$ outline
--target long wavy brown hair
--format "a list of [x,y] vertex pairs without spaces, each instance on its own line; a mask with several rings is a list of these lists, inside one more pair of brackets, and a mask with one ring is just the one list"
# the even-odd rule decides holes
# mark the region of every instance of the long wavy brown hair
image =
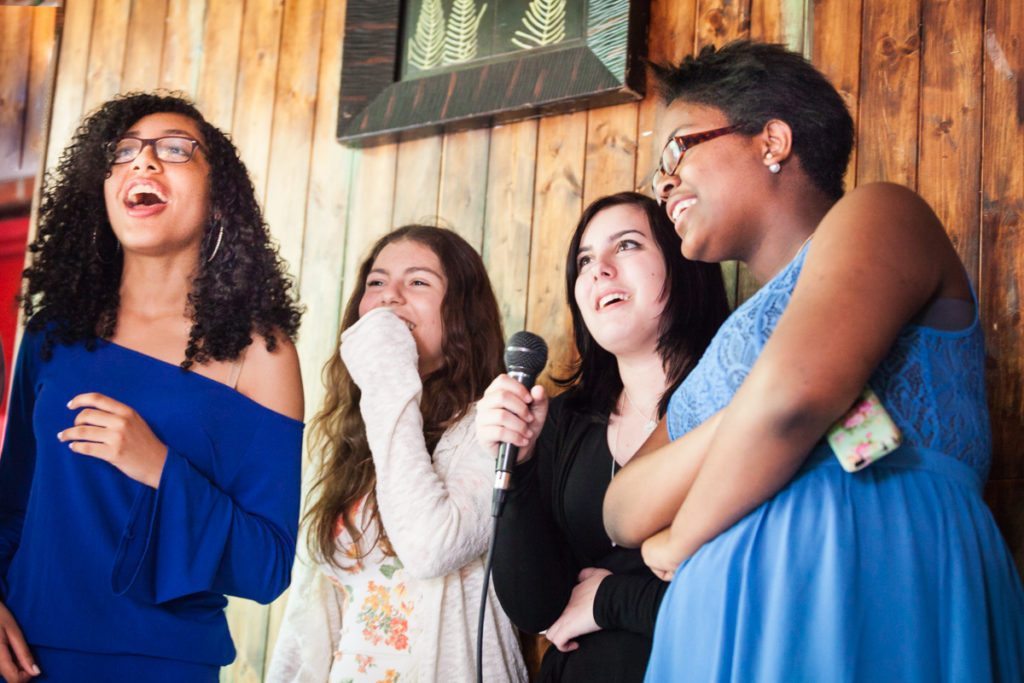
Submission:
[[[423,378],[422,409],[426,447],[431,454],[446,429],[466,414],[471,405],[480,398],[492,379],[503,371],[503,341],[500,312],[481,257],[462,237],[447,229],[423,225],[410,225],[398,228],[378,240],[359,269],[358,280],[344,311],[338,337],[359,320],[359,307],[373,263],[387,245],[407,239],[422,244],[438,255],[448,285],[441,305],[443,366]],[[366,495],[376,533],[376,541],[388,555],[393,555],[377,509],[375,495],[376,474],[359,407],[361,393],[348,372],[337,351],[324,367],[323,377],[327,392],[323,407],[311,422],[310,451],[321,455],[317,477],[309,495],[309,506],[305,518],[311,555],[318,561],[336,564],[335,543],[339,521],[358,544],[365,530],[359,528],[353,517],[354,505]],[[352,560],[358,560],[372,549],[372,545]]]

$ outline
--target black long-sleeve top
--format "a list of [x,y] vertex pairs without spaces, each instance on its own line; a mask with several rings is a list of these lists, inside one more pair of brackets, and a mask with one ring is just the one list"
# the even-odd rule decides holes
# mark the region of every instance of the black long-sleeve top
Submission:
[[580,648],[567,654],[549,647],[542,666],[541,681],[642,681],[649,654],[655,619],[667,583],[660,581],[644,564],[639,550],[616,547],[604,531],[602,516],[603,498],[616,468],[607,441],[607,417],[574,411],[563,394],[552,401],[532,458],[516,468],[513,478],[515,488],[511,491],[498,530],[494,554],[493,580],[500,603],[514,623],[521,629],[535,634],[548,628],[559,617],[568,602],[581,568],[598,567],[613,572],[601,582],[595,597],[594,618],[602,630],[576,639]]

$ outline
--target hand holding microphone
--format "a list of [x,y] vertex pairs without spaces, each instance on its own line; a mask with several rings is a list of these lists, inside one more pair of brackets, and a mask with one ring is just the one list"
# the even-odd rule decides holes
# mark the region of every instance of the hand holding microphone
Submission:
[[478,439],[482,446],[493,452],[497,449],[494,501],[492,507],[492,516],[500,516],[511,480],[511,473],[517,461],[528,460],[545,419],[547,411],[547,397],[542,387],[533,387],[535,380],[547,363],[547,346],[540,337],[524,331],[517,333],[510,338],[506,348],[505,359],[508,374],[499,376],[488,388],[478,405],[476,422]]

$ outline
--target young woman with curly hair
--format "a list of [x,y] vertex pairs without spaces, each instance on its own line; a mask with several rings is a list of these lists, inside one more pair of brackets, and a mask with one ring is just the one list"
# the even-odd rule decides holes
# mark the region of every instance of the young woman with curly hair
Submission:
[[22,299],[28,323],[18,358],[0,467],[0,670],[7,682],[27,680],[41,671],[51,680],[217,681],[219,667],[232,661],[235,653],[223,612],[227,593],[269,603],[288,585],[297,531],[303,401],[294,338],[300,317],[284,267],[269,238],[246,171],[232,143],[183,98],[136,93],[110,100],[85,120],[46,183]]
[[[313,422],[312,448],[323,456],[312,495],[316,497],[306,516],[313,567],[300,566],[267,680],[275,682],[380,681],[471,681],[474,677],[476,626],[490,530],[489,515],[494,459],[476,445],[473,426],[477,402],[490,378],[501,371],[503,345],[498,307],[480,256],[460,236],[446,229],[416,225],[399,228],[380,239],[364,262],[341,324],[340,351],[324,368],[328,392],[325,405]],[[492,594],[487,604],[483,649],[483,681],[525,681],[525,671],[513,629]]]

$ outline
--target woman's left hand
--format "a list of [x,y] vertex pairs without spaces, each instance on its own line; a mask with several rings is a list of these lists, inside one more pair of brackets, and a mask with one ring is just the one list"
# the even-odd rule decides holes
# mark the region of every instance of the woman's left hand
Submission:
[[682,559],[679,549],[674,547],[671,540],[671,528],[666,528],[647,539],[641,546],[641,551],[644,562],[658,578],[664,581],[671,581]]
[[131,407],[98,393],[86,393],[75,396],[68,404],[70,410],[82,409],[75,418],[74,426],[59,432],[57,436],[60,441],[69,442],[69,448],[74,452],[105,460],[133,479],[154,488],[158,487],[167,454],[167,447],[153,433],[147,424]]
[[594,617],[594,600],[599,586],[605,577],[612,574],[609,570],[589,567],[582,569],[578,576],[579,583],[574,587],[568,603],[560,616],[546,631],[546,637],[559,651],[568,652],[578,649],[579,645],[574,639],[580,636],[600,630]]

